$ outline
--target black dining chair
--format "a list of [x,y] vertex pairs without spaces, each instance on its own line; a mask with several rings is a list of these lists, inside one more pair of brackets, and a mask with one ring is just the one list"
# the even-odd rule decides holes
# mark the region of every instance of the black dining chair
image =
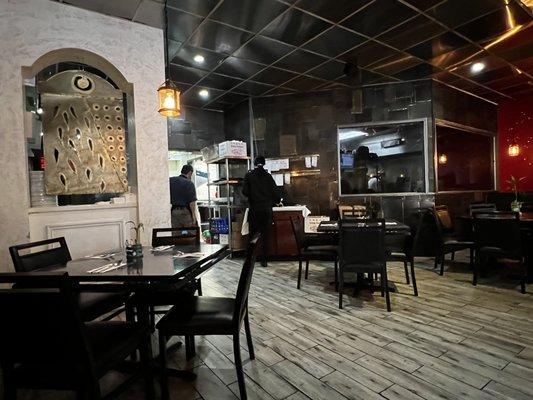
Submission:
[[308,279],[309,265],[310,261],[330,261],[334,263],[335,286],[335,290],[338,290],[338,246],[329,244],[321,245],[316,245],[314,241],[310,238],[307,238],[303,228],[303,224],[298,220],[300,219],[291,218],[291,223],[294,236],[297,247],[299,267],[298,268],[298,273],[297,288],[300,290],[303,265],[305,261],[305,279]]
[[[148,328],[136,323],[117,321],[82,322],[73,287],[67,274],[47,274],[40,278],[35,274],[22,278],[23,273],[0,274],[0,282],[14,284],[17,289],[0,289],[0,317],[3,322],[0,331],[0,365],[3,371],[3,400],[16,400],[18,389],[51,390],[62,390],[75,391],[79,399],[115,399],[131,383],[142,374],[146,380],[146,398],[154,399],[150,334]],[[141,353],[141,361],[132,377],[123,382],[106,396],[102,395],[99,380],[110,371],[120,366],[129,355],[138,349]],[[30,281],[33,287],[24,286]]]
[[478,213],[474,215],[473,223],[475,248],[475,260],[473,276],[473,285],[477,285],[480,268],[488,258],[503,259],[516,262],[522,271],[521,286],[521,293],[526,294],[527,270],[527,266],[525,262],[525,258],[523,241],[524,239],[522,230],[520,224],[520,218],[519,213],[511,212],[494,212],[490,213]]
[[379,274],[381,283],[381,294],[386,297],[387,311],[391,311],[387,272],[387,253],[385,241],[386,227],[385,220],[381,219],[370,220],[368,219],[352,219],[348,220],[340,220],[339,226],[339,309],[343,308],[344,273],[351,272],[358,274]]
[[166,344],[169,338],[173,336],[218,335],[232,335],[233,339],[234,358],[241,400],[247,400],[245,383],[240,350],[240,333],[243,322],[245,329],[250,359],[255,358],[249,322],[248,296],[259,245],[260,235],[256,235],[249,243],[246,250],[246,256],[240,276],[235,298],[196,296],[185,299],[177,305],[158,322],[157,327],[159,334],[160,355],[162,371],[161,382],[161,393],[163,399],[168,399],[168,378],[166,374]]
[[453,255],[458,251],[469,249],[470,259],[470,267],[473,271],[474,265],[474,242],[472,241],[456,238],[452,234],[445,235],[445,233],[438,215],[434,210],[428,210],[427,213],[432,217],[431,219],[435,226],[436,253],[435,258],[435,269],[440,262],[440,270],[439,274],[442,276],[444,272],[445,255],[451,254],[453,259]]
[[[50,239],[12,246],[9,249],[14,266],[16,272],[28,272],[37,271],[53,267],[64,267],[72,258],[64,237]],[[116,285],[116,291],[109,291],[103,292],[101,286],[97,284],[84,283],[81,290],[77,291],[78,304],[83,321],[91,321],[107,314],[106,319],[111,319],[124,311],[123,307],[130,295],[129,291],[123,290],[121,286]],[[31,286],[31,282],[26,282],[26,284]]]

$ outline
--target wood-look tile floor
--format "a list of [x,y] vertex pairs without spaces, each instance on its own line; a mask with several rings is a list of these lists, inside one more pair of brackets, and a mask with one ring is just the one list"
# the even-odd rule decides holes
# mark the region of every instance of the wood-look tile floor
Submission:
[[[329,284],[333,277],[332,267],[325,263],[311,264],[309,279],[303,282],[301,291],[296,289],[297,264],[292,262],[269,263],[269,268],[256,267],[250,295],[250,314],[256,357],[255,361],[249,361],[244,335],[241,340],[249,399],[276,400],[414,399],[533,399],[533,294],[519,294],[517,277],[498,277],[493,273],[476,287],[472,286],[468,266],[459,262],[448,265],[444,277],[439,276],[433,269],[431,260],[417,260],[418,297],[413,296],[412,287],[405,284],[403,265],[390,263],[389,274],[400,292],[391,294],[393,312],[386,312],[384,299],[377,293],[364,292],[355,297],[346,289],[344,310],[337,309],[337,295]],[[232,359],[232,340],[228,337],[199,337],[197,341],[197,357],[186,363],[182,349],[171,360],[175,367],[194,369],[198,376],[194,383],[185,383],[170,377],[171,399],[225,400],[238,398],[238,389]],[[204,295],[233,297],[241,265],[240,260],[225,260],[203,277]],[[140,384],[121,396],[121,400],[144,399],[144,393]],[[23,399],[67,399],[61,395],[25,392]]]

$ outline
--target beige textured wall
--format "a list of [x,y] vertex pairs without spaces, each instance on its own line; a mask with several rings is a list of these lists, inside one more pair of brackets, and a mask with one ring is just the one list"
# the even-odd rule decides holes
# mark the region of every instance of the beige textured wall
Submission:
[[167,152],[168,146],[165,119],[157,115],[157,88],[164,80],[163,36],[161,30],[87,11],[48,0],[0,0],[0,228],[0,271],[12,269],[7,249],[10,244],[28,241],[29,232],[27,211],[29,206],[25,141],[23,129],[23,85],[21,67],[30,66],[41,56],[53,50],[64,48],[77,48],[90,51],[104,58],[114,65],[134,87],[135,124],[137,145],[139,220],[145,223],[146,229],[143,240],[147,244],[152,226],[166,226],[170,224]]

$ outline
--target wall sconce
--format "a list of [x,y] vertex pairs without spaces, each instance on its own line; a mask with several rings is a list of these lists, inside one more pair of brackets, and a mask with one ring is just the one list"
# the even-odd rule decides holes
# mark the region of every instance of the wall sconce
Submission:
[[520,153],[520,148],[518,144],[514,143],[513,143],[508,146],[508,155],[511,157],[515,157],[519,155]]
[[444,154],[441,154],[438,158],[438,163],[441,165],[445,165],[447,163],[448,159],[447,160],[447,155],[443,153]]

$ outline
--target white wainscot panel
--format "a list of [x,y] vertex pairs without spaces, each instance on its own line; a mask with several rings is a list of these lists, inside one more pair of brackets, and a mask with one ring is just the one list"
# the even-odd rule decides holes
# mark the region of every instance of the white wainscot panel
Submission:
[[66,240],[73,259],[89,255],[123,248],[125,241],[131,239],[131,231],[130,226],[126,226],[126,222],[132,220],[137,222],[137,205],[93,205],[91,206],[76,206],[33,208],[29,211],[30,231],[31,241],[35,241],[64,236]]

